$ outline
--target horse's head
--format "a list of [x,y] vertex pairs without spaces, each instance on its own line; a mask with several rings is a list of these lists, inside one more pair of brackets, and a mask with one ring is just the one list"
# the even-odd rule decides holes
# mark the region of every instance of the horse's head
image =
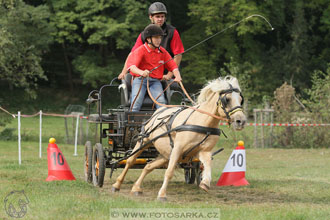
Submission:
[[236,130],[240,130],[243,129],[246,121],[246,117],[243,111],[242,107],[244,100],[239,86],[238,81],[235,77],[229,76],[225,76],[227,77],[217,79],[209,82],[206,86],[202,89],[198,98],[198,103],[200,104],[204,102],[212,102],[216,97],[217,99],[216,103],[217,109],[217,114],[223,117],[226,117]]
[[219,97],[217,103],[218,111],[219,115],[224,116],[228,119],[231,124],[233,125],[234,129],[239,130],[243,129],[246,122],[246,117],[243,111],[243,107],[242,106],[244,102],[244,98],[242,94],[239,86],[238,81],[235,77],[228,76],[224,78],[219,80],[226,83],[221,83],[222,87],[222,88],[219,93]]

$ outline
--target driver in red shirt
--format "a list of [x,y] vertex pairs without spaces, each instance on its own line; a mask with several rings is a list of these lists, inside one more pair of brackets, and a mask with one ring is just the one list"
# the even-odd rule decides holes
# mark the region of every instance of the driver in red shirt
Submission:
[[[162,30],[159,26],[154,24],[149,24],[144,30],[144,34],[146,38],[146,43],[142,45],[132,52],[128,58],[127,63],[128,69],[133,77],[132,92],[131,103],[131,107],[132,111],[139,111],[142,105],[147,88],[147,81],[142,78],[149,76],[149,85],[151,94],[154,98],[158,97],[157,101],[162,104],[166,104],[165,98],[160,80],[162,80],[165,67],[169,71],[173,73],[175,77],[174,81],[180,82],[182,79],[177,65],[168,52],[160,45],[162,38],[164,34]],[[143,79],[142,85],[139,94],[138,93],[142,81]],[[156,67],[159,67],[151,72],[149,71]],[[162,106],[156,105],[156,109]]]

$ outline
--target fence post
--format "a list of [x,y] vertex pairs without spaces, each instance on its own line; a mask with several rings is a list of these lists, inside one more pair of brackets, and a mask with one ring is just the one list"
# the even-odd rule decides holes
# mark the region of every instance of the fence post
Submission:
[[78,156],[77,153],[77,148],[78,134],[79,126],[80,114],[77,114],[76,123],[75,138],[75,145],[74,156]]
[[260,118],[261,122],[261,142],[262,148],[265,148],[265,144],[264,131],[264,126],[262,124],[264,124],[264,113],[261,109],[260,115],[262,116]]
[[271,121],[270,136],[270,147],[274,146],[272,144],[273,129],[273,118],[274,116],[272,111],[271,114]]
[[254,117],[254,145],[257,149],[258,145],[257,147],[257,140],[258,142],[257,137],[258,139],[257,134],[257,109],[253,109]]
[[80,129],[79,140],[79,144],[83,144],[83,121],[82,116],[79,117],[80,123]]
[[21,165],[21,135],[20,131],[21,127],[21,121],[20,123],[21,114],[19,110],[18,113],[18,155],[19,165]]
[[42,111],[41,109],[39,114],[40,116],[40,127],[39,125],[40,129],[39,142],[39,158],[42,158]]

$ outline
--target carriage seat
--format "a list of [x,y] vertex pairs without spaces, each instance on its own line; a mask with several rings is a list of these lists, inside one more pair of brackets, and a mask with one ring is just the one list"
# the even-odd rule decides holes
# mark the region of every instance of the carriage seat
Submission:
[[[126,74],[126,76],[124,80],[122,80],[122,82],[118,89],[120,90],[121,98],[121,104],[123,107],[127,107],[129,108],[131,104],[131,100],[132,82],[132,75],[130,74]],[[152,110],[153,102],[150,97],[147,91],[140,111],[147,110],[149,111]],[[171,103],[170,102],[171,97],[172,93],[171,89],[167,89],[164,93],[167,104]],[[168,86],[167,81],[160,81],[162,82],[163,90]]]

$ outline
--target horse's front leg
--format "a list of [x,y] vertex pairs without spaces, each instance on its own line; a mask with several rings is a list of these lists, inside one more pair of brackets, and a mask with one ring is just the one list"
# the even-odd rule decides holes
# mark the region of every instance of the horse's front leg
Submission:
[[168,159],[160,157],[161,158],[158,158],[152,162],[146,165],[143,170],[140,176],[133,186],[131,192],[133,194],[138,195],[142,194],[142,191],[141,186],[142,182],[146,175],[153,171],[153,170],[166,164],[167,162],[168,164]]
[[[119,191],[122,183],[123,182],[125,177],[127,173],[129,168],[135,163],[136,159],[143,151],[143,149],[141,149],[135,154],[127,159],[125,167],[122,172],[118,177],[116,180],[116,181],[112,186],[112,191],[115,192]],[[132,152],[135,152],[141,146],[141,142],[139,140],[135,146]],[[147,147],[147,146],[143,148],[146,149]]]
[[199,159],[202,163],[204,167],[204,169],[202,175],[202,180],[199,186],[202,189],[207,192],[210,188],[211,178],[211,162],[212,152],[210,151],[203,151],[199,152]]
[[180,145],[175,145],[171,152],[171,154],[169,160],[168,168],[166,170],[164,178],[163,184],[158,194],[158,200],[162,201],[166,201],[167,200],[166,195],[166,190],[169,182],[172,177],[173,177],[175,168],[180,156],[181,156],[182,152],[182,149]]

